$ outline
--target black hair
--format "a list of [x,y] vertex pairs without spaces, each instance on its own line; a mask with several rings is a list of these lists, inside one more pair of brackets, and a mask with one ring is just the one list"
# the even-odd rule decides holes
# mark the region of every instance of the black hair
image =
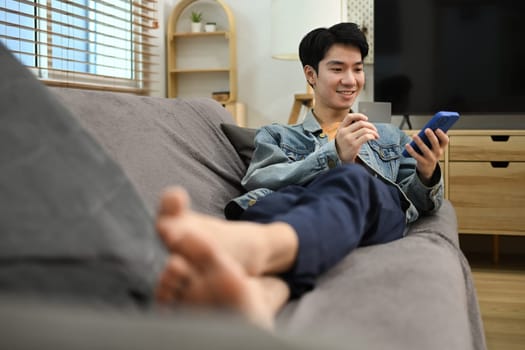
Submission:
[[361,30],[355,23],[343,22],[332,26],[328,28],[318,28],[311,31],[304,36],[299,45],[299,57],[304,68],[307,65],[311,66],[317,73],[319,62],[323,59],[330,48],[335,44],[347,45],[356,47],[360,50],[363,61],[368,54],[369,48],[365,34]]

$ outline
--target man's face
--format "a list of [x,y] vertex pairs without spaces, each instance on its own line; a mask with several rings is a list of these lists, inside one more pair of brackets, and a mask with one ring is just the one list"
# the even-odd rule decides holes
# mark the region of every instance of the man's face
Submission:
[[317,74],[310,66],[310,71],[305,69],[306,74],[309,81],[313,81],[315,94],[315,101],[316,105],[322,105],[328,108],[339,110],[343,109],[348,110],[352,106],[365,83],[364,65],[360,51],[357,47],[336,44],[329,49],[324,58],[320,61]]

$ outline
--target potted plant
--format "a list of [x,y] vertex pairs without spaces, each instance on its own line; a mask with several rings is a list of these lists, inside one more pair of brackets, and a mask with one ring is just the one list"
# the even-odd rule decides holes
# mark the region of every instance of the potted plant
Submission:
[[191,16],[191,31],[194,32],[201,32],[202,22],[201,24],[202,18],[202,12],[192,11]]

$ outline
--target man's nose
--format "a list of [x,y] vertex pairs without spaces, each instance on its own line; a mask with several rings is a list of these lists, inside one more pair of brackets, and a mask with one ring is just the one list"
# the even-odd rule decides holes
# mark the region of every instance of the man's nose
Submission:
[[356,81],[356,79],[354,73],[351,71],[347,71],[344,75],[341,80],[341,83],[345,85],[355,85]]

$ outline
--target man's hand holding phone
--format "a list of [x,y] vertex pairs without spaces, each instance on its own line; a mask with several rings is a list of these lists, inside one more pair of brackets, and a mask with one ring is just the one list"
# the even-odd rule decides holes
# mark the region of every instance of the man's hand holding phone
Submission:
[[412,156],[417,162],[416,168],[422,181],[427,184],[433,175],[435,168],[439,160],[442,156],[449,142],[449,139],[446,133],[451,126],[459,119],[459,114],[455,112],[438,112],[423,128],[418,134],[414,136],[412,142],[406,145],[403,154],[406,157]]

